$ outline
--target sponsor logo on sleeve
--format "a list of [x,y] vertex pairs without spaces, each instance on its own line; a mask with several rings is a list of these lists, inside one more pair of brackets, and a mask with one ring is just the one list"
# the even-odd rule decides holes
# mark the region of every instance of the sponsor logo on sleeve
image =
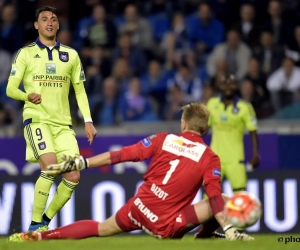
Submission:
[[149,147],[151,145],[151,141],[147,138],[145,138],[141,141],[144,146],[145,147]]
[[252,116],[251,119],[252,122],[254,126],[257,126],[257,121],[256,117]]
[[11,69],[10,76],[15,76],[17,71],[17,69],[18,68],[14,67]]
[[81,68],[80,77],[80,81],[85,81],[85,75],[84,70],[82,65],[81,63]]
[[221,177],[221,171],[218,169],[213,169],[213,174],[214,176],[218,176]]

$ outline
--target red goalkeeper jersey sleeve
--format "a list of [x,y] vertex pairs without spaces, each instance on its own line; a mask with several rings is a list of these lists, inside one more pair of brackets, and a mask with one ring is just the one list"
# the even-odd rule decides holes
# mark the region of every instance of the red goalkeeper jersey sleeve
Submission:
[[179,134],[171,134],[161,133],[150,136],[131,146],[125,147],[120,152],[122,161],[140,161],[153,157],[147,171],[144,175],[144,182],[140,187],[136,195],[143,203],[149,209],[159,217],[162,223],[166,223],[168,220],[172,220],[172,214],[176,214],[186,206],[191,204],[198,191],[204,182],[206,191],[209,197],[221,196],[221,173],[219,157],[204,143],[202,138],[198,135],[190,132]]

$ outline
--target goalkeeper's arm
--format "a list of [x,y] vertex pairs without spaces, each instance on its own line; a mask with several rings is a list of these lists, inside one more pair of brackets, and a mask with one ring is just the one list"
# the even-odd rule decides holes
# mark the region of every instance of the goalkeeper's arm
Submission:
[[52,171],[57,173],[57,174],[76,170],[80,171],[88,168],[92,168],[106,166],[111,164],[112,163],[111,158],[111,154],[110,152],[106,152],[101,154],[100,154],[90,158],[85,158],[82,156],[71,157],[69,156],[63,155],[62,159],[63,158],[64,162],[61,163],[48,166],[48,172]]
[[73,161],[74,168],[70,167],[69,166],[68,171],[77,170],[83,170],[87,168],[93,168],[107,166],[112,164],[116,164],[121,162],[132,161],[139,161],[144,159],[144,156],[142,152],[138,150],[139,146],[139,144],[135,144],[135,145],[128,146],[121,149],[121,150],[102,153],[90,158],[84,158],[83,156],[75,157],[76,158],[69,157],[65,158],[66,162],[62,164],[71,164],[67,162],[69,161]]
[[[81,156],[72,157],[66,156],[64,158],[65,161],[61,163],[52,165],[47,167],[47,174],[58,174],[72,171],[77,170],[82,170],[88,168],[93,168],[105,166],[122,162],[130,161],[135,162],[142,161],[151,157],[157,152],[157,149],[161,147],[161,143],[165,136],[165,133],[155,135],[154,137],[148,137],[137,143],[133,145],[123,147],[123,148],[117,151],[112,151],[103,153],[87,159]],[[151,142],[147,147],[143,144],[144,140]]]
[[246,234],[240,234],[235,227],[229,224],[224,213],[225,197],[222,196],[222,191],[220,182],[221,178],[220,165],[220,160],[216,155],[212,155],[208,162],[204,176],[205,190],[208,196],[210,205],[215,218],[224,231],[227,239],[232,240],[252,240],[253,238]]
[[100,154],[90,158],[86,159],[86,160],[87,165],[86,168],[93,168],[98,167],[107,166],[112,164],[111,157],[111,152],[106,152],[101,154]]
[[217,220],[220,226],[222,227],[227,239],[230,240],[253,240],[254,238],[244,233],[239,233],[238,231],[233,225],[229,224],[224,213],[223,209],[223,205],[222,208],[218,205],[216,204],[224,204],[224,202],[222,196],[218,196],[216,197],[211,197],[209,200],[210,204],[216,220]]
[[[79,167],[73,170],[81,170],[87,168],[92,168],[105,166],[122,162],[132,161],[133,162],[142,161],[149,158],[153,156],[160,141],[160,139],[156,139],[160,136],[159,135],[153,139],[151,145],[146,148],[141,141],[135,144],[128,146],[126,146],[119,150],[115,151],[106,152],[87,159],[86,159],[81,156],[74,159],[77,159],[78,163],[75,161],[75,164]],[[80,162],[81,166],[78,165]]]
[[138,150],[139,146],[138,144],[136,144],[129,146],[125,147],[120,150],[116,151],[112,151],[103,153],[87,159],[85,159],[86,163],[85,169],[86,168],[92,168],[105,166],[122,162],[131,161],[138,161],[143,160],[143,153],[142,153]]
[[224,213],[223,209],[225,204],[223,198],[219,189],[220,184],[216,181],[213,180],[206,184],[206,190],[209,190],[208,194],[211,194],[213,192],[217,194],[218,195],[211,196],[209,195],[209,202],[213,213],[215,218],[221,227],[224,231],[227,239],[232,239],[230,240],[239,239],[236,237],[240,236],[236,229],[230,224],[228,222]]
[[72,171],[79,170],[77,171],[83,170],[89,168],[93,168],[111,165],[112,164],[116,164],[121,162],[132,161],[139,161],[143,160],[152,156],[153,152],[149,147],[143,150],[141,150],[142,147],[140,141],[139,143],[129,146],[122,148],[121,150],[115,151],[106,152],[87,159],[82,156],[71,157],[65,155],[62,157],[64,161],[58,164],[53,164],[47,167],[46,173],[51,175],[56,174],[54,175]]

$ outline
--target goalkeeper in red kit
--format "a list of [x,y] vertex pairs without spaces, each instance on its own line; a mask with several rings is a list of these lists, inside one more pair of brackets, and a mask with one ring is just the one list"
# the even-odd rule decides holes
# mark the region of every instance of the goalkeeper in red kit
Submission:
[[[231,225],[227,222],[223,212],[224,204],[228,198],[221,192],[221,176],[220,161],[218,157],[203,141],[202,136],[208,129],[209,112],[204,104],[192,103],[182,107],[181,134],[175,134],[159,133],[145,138],[136,144],[122,148],[121,150],[108,152],[86,159],[81,156],[73,157],[65,156],[65,161],[59,164],[48,166],[47,174],[56,174],[119,163],[127,161],[142,161],[148,158],[153,157],[148,169],[144,176],[144,182],[139,188],[137,193],[115,214],[103,222],[98,222],[91,220],[84,220],[46,232],[35,232],[17,233],[10,237],[10,241],[31,241],[61,239],[79,239],[98,236],[99,237],[109,236],[125,232],[141,229],[155,238],[181,238],[188,232],[202,223],[200,231],[196,234],[196,238],[222,237],[231,240],[253,240],[251,236],[240,233]],[[204,182],[208,198],[193,205],[191,203]],[[224,231],[224,235],[215,232],[220,226]]]

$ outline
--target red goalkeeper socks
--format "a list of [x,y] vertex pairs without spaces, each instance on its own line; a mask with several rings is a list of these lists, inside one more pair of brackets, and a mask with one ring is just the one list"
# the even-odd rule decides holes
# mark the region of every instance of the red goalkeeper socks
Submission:
[[41,232],[41,236],[42,240],[59,239],[79,239],[97,236],[99,236],[98,229],[98,222],[91,220],[83,220],[71,224],[66,226],[61,227],[56,229],[43,232]]
[[213,232],[219,228],[220,226],[216,219],[214,217],[213,219],[201,225],[201,227],[198,233],[196,233],[195,238],[210,238]]

